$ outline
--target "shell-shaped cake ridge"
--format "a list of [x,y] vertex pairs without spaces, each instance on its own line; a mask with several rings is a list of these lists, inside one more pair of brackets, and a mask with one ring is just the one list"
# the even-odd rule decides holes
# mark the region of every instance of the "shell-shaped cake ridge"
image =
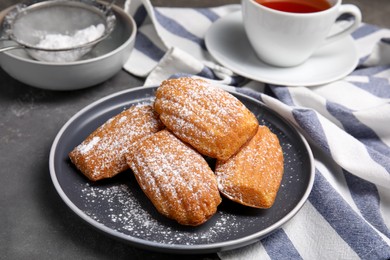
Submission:
[[159,212],[169,218],[174,220],[183,225],[197,226],[205,222],[217,211],[217,206],[221,203],[221,198],[218,190],[216,178],[213,172],[204,158],[192,148],[181,141],[168,130],[163,130],[140,141],[135,149],[127,155],[127,160],[130,167],[133,171],[140,186],[143,191]]
[[252,112],[246,108],[244,104],[231,94],[214,84],[204,80],[184,77],[183,78],[171,79],[163,81],[157,89],[154,107],[164,125],[183,141],[191,145],[202,154],[214,158],[222,160],[226,160],[236,153],[247,141],[253,137],[257,130],[258,126],[258,121]]

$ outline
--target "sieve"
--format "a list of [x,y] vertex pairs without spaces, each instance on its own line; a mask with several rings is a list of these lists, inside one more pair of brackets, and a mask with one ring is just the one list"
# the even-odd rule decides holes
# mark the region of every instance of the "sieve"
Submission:
[[[109,4],[92,0],[52,0],[36,1],[20,3],[7,13],[2,25],[2,36],[0,40],[13,42],[13,45],[1,48],[0,52],[8,51],[13,49],[24,48],[32,58],[42,61],[55,62],[71,62],[79,59],[84,55],[91,51],[94,46],[110,35],[115,26],[116,18],[111,8],[115,1],[111,1]],[[42,40],[50,36],[59,42],[64,37],[73,37],[84,34],[83,41],[77,39],[68,45],[51,43],[51,46],[42,46]],[[92,27],[92,29],[99,28],[101,32],[100,34],[88,35],[87,29]]]

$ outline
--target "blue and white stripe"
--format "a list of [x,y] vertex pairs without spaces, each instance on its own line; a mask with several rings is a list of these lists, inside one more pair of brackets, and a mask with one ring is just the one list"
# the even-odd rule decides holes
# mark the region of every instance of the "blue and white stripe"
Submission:
[[139,28],[134,52],[124,68],[132,74],[146,77],[145,85],[155,85],[173,75],[200,76],[217,82],[236,86],[235,90],[260,100],[297,126],[310,143],[315,157],[316,175],[314,186],[308,200],[295,217],[275,232],[259,242],[240,249],[219,253],[220,259],[390,259],[390,79],[390,30],[363,23],[352,35],[355,40],[360,60],[358,68],[345,78],[325,85],[310,87],[291,87],[271,85],[250,81],[220,66],[213,61],[204,44],[204,35],[211,24],[224,15],[239,10],[240,5],[232,5],[210,8],[156,8],[147,0],[128,0],[124,8],[134,16]]

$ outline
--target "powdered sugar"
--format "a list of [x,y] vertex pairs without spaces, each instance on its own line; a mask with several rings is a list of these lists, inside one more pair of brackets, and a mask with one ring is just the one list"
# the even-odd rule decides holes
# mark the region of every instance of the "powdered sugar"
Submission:
[[97,26],[93,25],[90,26],[81,30],[76,31],[73,35],[57,34],[47,34],[42,36],[40,42],[35,46],[39,48],[50,49],[60,49],[71,48],[95,41],[103,35],[105,28],[104,24],[98,24]]
[[81,197],[84,202],[84,207],[83,211],[92,219],[120,233],[136,238],[168,245],[183,245],[206,244],[223,241],[227,241],[237,237],[243,229],[243,225],[252,224],[249,217],[247,223],[238,222],[239,215],[230,213],[225,211],[220,211],[210,220],[200,227],[184,227],[160,215],[156,211],[154,207],[150,207],[146,197],[135,184],[135,179],[131,179],[130,183],[115,184],[111,186],[97,186],[86,183],[81,185]]
[[86,143],[82,143],[78,148],[81,154],[85,154],[89,152],[100,140],[100,137],[97,136],[93,137],[90,141]]

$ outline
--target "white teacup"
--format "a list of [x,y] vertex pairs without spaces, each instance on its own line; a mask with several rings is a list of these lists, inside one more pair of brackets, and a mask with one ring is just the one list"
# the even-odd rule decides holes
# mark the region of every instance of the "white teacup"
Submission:
[[[361,12],[356,6],[348,4],[341,5],[341,0],[324,0],[329,3],[329,7],[325,10],[307,13],[299,13],[276,10],[265,6],[253,0],[242,0],[242,10],[244,26],[248,39],[257,55],[261,60],[271,65],[282,67],[287,67],[296,66],[307,60],[319,47],[339,39],[348,35],[357,28],[361,21]],[[349,14],[354,18],[348,27],[339,30],[330,36],[331,28],[336,24],[336,19],[345,14]],[[284,2],[314,2],[320,0],[282,0]],[[281,0],[257,0],[260,2],[273,2]]]

